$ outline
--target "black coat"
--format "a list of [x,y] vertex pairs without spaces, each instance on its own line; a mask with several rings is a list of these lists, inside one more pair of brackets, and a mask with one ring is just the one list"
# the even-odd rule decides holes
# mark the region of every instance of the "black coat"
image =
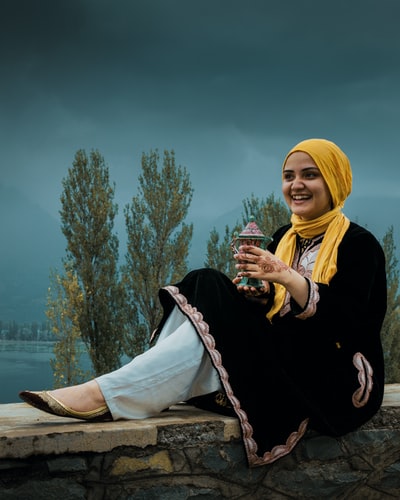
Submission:
[[[213,395],[191,401],[199,406],[225,413],[231,411],[239,418],[249,466],[269,464],[290,452],[304,434],[308,427],[331,436],[340,436],[362,425],[376,413],[382,402],[384,387],[384,368],[380,332],[386,309],[386,278],[384,252],[372,233],[352,222],[338,249],[337,272],[328,285],[319,284],[320,297],[315,315],[302,321],[290,313],[282,317],[275,316],[272,324],[266,319],[266,310],[239,294],[229,278],[215,270],[203,269],[192,271],[180,283],[160,289],[160,299],[164,309],[162,325],[175,303],[188,316],[202,340],[220,377],[227,398],[225,407],[223,395],[218,394],[217,405]],[[277,231],[269,248],[273,252],[289,225]]]

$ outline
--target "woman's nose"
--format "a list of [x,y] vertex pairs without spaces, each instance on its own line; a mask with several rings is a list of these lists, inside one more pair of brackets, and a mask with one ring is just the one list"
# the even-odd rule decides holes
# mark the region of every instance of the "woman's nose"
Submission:
[[304,187],[304,183],[301,178],[297,177],[295,177],[292,182],[291,188],[292,190],[295,189],[303,188]]

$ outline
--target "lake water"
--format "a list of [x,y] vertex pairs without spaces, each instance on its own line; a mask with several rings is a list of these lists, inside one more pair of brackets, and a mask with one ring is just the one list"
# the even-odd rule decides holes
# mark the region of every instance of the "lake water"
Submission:
[[[50,365],[50,359],[54,357],[52,342],[20,342],[6,341],[2,340],[0,343],[0,404],[9,403],[21,402],[18,393],[22,390],[36,390],[51,389],[53,386],[53,372]],[[83,369],[87,370],[91,363],[82,354],[81,359],[82,359]]]

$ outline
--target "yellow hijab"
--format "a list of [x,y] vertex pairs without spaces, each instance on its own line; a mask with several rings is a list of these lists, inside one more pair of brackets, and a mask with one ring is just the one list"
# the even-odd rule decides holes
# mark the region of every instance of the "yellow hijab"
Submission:
[[[279,242],[275,253],[282,261],[291,267],[296,247],[296,235],[309,239],[324,233],[322,243],[316,259],[312,274],[313,281],[328,284],[337,271],[337,249],[351,222],[342,212],[345,201],[351,192],[352,184],[352,173],[350,163],[344,152],[333,142],[323,139],[310,139],[301,142],[292,148],[287,155],[283,163],[282,171],[290,154],[300,151],[307,153],[313,160],[318,167],[329,189],[332,200],[332,209],[318,218],[311,220],[302,220],[299,216],[292,214],[291,221],[292,225]],[[281,308],[284,302],[286,290],[282,285],[275,284],[275,297],[273,305],[267,316],[270,320]]]

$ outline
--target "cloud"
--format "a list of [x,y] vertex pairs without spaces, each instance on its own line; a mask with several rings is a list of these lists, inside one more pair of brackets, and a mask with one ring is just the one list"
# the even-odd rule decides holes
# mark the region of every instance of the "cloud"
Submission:
[[287,150],[298,141],[307,137],[327,137],[341,145],[352,161],[358,188],[365,193],[375,190],[395,192],[400,179],[399,169],[394,168],[397,155],[397,132],[400,40],[397,23],[400,6],[398,0],[339,0],[332,4],[315,0],[283,0],[279,3],[262,0],[204,0],[200,2],[150,0],[74,0],[58,3],[48,0],[5,2],[2,9],[1,58],[4,76],[2,83],[0,125],[3,141],[4,181],[17,185],[46,204],[51,197],[52,210],[56,207],[62,179],[78,148],[101,150],[127,196],[126,182],[139,171],[141,153],[150,149],[175,149],[178,161],[188,166],[198,195],[210,211],[224,210],[229,203],[235,203],[256,179],[255,190],[271,186],[279,190],[280,175],[278,167]]
[[[30,216],[7,210],[7,226],[22,231],[21,220],[30,220],[29,229],[37,236],[57,224],[63,181],[78,149],[99,150],[109,168],[111,181],[116,182],[116,202],[121,206],[117,224],[121,237],[124,233],[122,210],[136,192],[142,154],[154,150],[174,149],[177,163],[188,168],[194,192],[187,222],[193,222],[196,230],[191,252],[193,265],[203,265],[207,235],[215,224],[221,230],[237,221],[243,201],[252,194],[262,199],[272,193],[280,197],[281,163],[288,149],[307,137],[325,137],[338,143],[349,156],[354,172],[353,192],[344,209],[351,218],[367,226],[380,237],[392,223],[399,239],[400,173],[398,166],[398,117],[400,113],[400,40],[398,28],[400,4],[399,0],[338,0],[329,3],[318,0],[204,0],[200,1],[174,0],[69,0],[63,3],[52,0],[3,0],[0,21],[0,59],[2,70],[0,101],[0,127],[1,147],[0,186],[18,190],[26,203],[18,203]],[[53,224],[35,228],[35,221],[43,218],[31,205],[49,214]],[[32,251],[25,245],[27,264],[37,261],[37,252],[46,255],[37,247]],[[47,247],[55,232],[49,229],[42,242]],[[21,266],[9,266],[10,276],[17,276]],[[46,270],[43,283],[49,278]]]

